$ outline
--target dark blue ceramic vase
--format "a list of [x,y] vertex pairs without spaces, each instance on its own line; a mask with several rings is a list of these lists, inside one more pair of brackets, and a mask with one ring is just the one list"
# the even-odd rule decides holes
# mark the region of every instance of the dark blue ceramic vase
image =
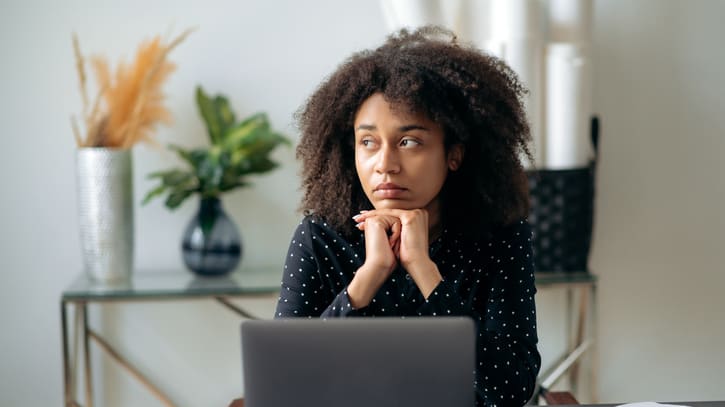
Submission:
[[234,270],[239,263],[242,253],[241,239],[236,226],[223,210],[221,202],[218,198],[201,198],[199,210],[191,220],[184,233],[182,241],[183,258],[186,265],[194,273],[205,276],[215,276],[224,275]]

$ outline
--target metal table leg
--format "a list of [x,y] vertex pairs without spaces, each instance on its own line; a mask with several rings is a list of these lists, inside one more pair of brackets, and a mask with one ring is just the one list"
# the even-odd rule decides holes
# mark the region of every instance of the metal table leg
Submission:
[[[580,286],[580,292],[577,317],[575,337],[573,341],[576,347],[580,345],[584,342],[587,314],[588,316],[590,302],[589,298],[589,291],[591,286],[585,286]],[[578,393],[579,375],[579,371],[580,361],[576,361],[572,366],[570,372],[569,377],[571,388],[574,393]]]
[[[82,313],[79,309],[79,304],[72,302],[68,302],[61,300],[62,347],[63,361],[64,387],[64,406],[69,407],[79,406],[76,397],[76,381],[78,373],[77,369],[78,363],[79,347],[82,331]],[[69,327],[69,306],[72,306],[73,314],[73,322],[71,327]]]
[[165,394],[157,387],[145,376],[127,360],[105,340],[95,332],[89,329],[88,332],[89,337],[95,341],[100,347],[103,350],[116,362],[144,386],[165,406],[170,407],[174,407],[175,405],[167,395]]
[[[77,382],[80,378],[79,354],[83,359],[83,366],[85,401],[84,407],[93,407],[94,403],[93,381],[90,342],[94,341],[102,350],[150,391],[164,406],[171,407],[175,405],[168,396],[158,388],[96,332],[92,330],[89,324],[89,309],[87,301],[69,301],[61,300],[61,318],[64,390],[64,407],[80,407],[76,394],[78,390]],[[213,296],[217,301],[243,318],[254,319],[259,319],[241,307],[234,304],[227,298],[223,296]],[[72,326],[69,326],[69,315],[72,315],[73,321]]]
[[596,403],[599,401],[598,384],[599,357],[598,336],[598,313],[597,290],[596,284],[591,284],[591,294],[590,298],[591,302],[591,323],[590,336],[593,342],[593,347],[591,353],[589,374],[590,378],[590,385],[591,403]]
[[238,306],[234,304],[226,298],[221,296],[218,296],[214,298],[223,305],[225,306],[242,317],[248,319],[260,319]]
[[[592,352],[591,358],[592,362],[589,371],[591,402],[595,402],[598,398],[595,372],[597,368],[596,341],[596,284],[591,283],[566,285],[566,334],[567,346],[565,354],[554,363],[552,367],[542,374],[538,393],[549,390],[553,386],[564,376],[568,376],[570,389],[575,393],[578,389],[580,360],[585,353]],[[579,303],[576,304],[574,295],[577,290]]]
[[69,407],[71,404],[71,394],[70,390],[71,376],[68,346],[68,328],[67,317],[66,304],[62,299],[60,304],[61,308],[62,351],[63,359],[63,366],[64,388],[64,406]]
[[85,388],[86,398],[85,402],[87,407],[93,407],[93,398],[92,375],[90,356],[90,351],[89,342],[90,338],[88,324],[88,312],[87,303],[83,302],[80,306],[82,315],[82,322],[83,320],[82,328],[83,348],[85,371]]

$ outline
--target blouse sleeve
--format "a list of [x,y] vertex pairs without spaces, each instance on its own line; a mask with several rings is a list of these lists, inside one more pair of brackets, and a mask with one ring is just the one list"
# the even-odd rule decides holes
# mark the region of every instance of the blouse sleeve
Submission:
[[275,318],[310,317],[341,317],[361,315],[358,309],[352,307],[346,288],[335,295],[325,286],[321,277],[318,264],[312,244],[312,232],[309,221],[305,219],[297,228],[291,241],[286,258],[281,285],[280,295],[275,313]]
[[531,230],[528,222],[522,221],[504,229],[490,244],[487,263],[470,278],[478,281],[469,292],[461,293],[447,280],[439,284],[419,310],[419,315],[468,316],[473,317],[477,330],[476,392],[478,401],[486,405],[524,405],[532,395],[540,365],[540,356],[536,347],[538,341],[536,329],[534,270],[531,242]]

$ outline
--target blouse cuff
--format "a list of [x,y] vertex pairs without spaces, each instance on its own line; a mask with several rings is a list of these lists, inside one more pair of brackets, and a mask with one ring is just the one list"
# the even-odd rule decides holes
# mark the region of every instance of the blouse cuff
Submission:
[[366,307],[358,309],[354,307],[351,303],[347,288],[346,288],[338,294],[333,301],[321,315],[322,318],[339,317],[345,317],[366,316],[365,311]]

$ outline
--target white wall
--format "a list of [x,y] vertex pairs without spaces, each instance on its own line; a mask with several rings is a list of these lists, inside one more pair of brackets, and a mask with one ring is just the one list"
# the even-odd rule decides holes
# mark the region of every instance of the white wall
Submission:
[[[352,51],[380,43],[385,33],[377,3],[326,1],[84,1],[61,2],[17,0],[0,5],[0,58],[2,133],[2,222],[0,268],[5,279],[0,287],[1,336],[0,406],[59,405],[62,399],[62,382],[59,307],[60,293],[81,270],[74,178],[74,146],[69,117],[81,109],[71,43],[71,32],[77,31],[84,53],[101,52],[116,61],[123,54],[129,59],[140,41],[154,34],[198,25],[198,30],[170,55],[178,67],[165,88],[169,107],[175,116],[174,126],[158,131],[159,142],[193,145],[207,142],[193,99],[194,86],[201,84],[210,92],[225,92],[240,115],[266,110],[275,126],[297,140],[291,116],[323,77]],[[162,302],[154,304],[106,307],[102,319],[98,308],[92,309],[97,329],[115,338],[111,341],[177,402],[189,406],[222,406],[241,392],[238,317],[212,302]],[[254,180],[254,189],[233,192],[225,198],[225,205],[241,229],[245,246],[244,266],[280,264],[299,216],[295,211],[299,197],[293,148],[276,153],[283,166],[276,172]],[[197,204],[190,200],[176,212],[169,212],[160,201],[136,209],[136,262],[139,269],[181,269],[179,239]],[[96,365],[98,380],[111,384],[98,399],[102,405],[155,405],[156,401],[121,370]],[[144,175],[177,163],[169,153],[142,146],[134,150],[136,202],[151,187]],[[271,316],[271,303],[259,311]]]
[[678,400],[711,398],[725,399],[725,285],[725,267],[721,256],[725,243],[725,165],[722,158],[725,151],[725,117],[723,113],[725,81],[725,30],[720,20],[725,14],[725,2],[661,0],[616,1],[606,0],[595,3],[595,109],[602,117],[601,165],[599,174],[595,241],[591,264],[601,277],[600,289],[601,391],[603,400],[655,399]]
[[[141,39],[174,26],[176,32],[193,25],[200,28],[170,56],[179,66],[167,85],[168,105],[176,117],[175,125],[158,131],[158,141],[191,145],[204,142],[203,130],[191,98],[194,86],[201,83],[209,91],[226,93],[239,113],[267,110],[275,126],[297,139],[291,116],[319,81],[352,51],[378,44],[386,34],[382,16],[375,1],[134,1],[14,1],[0,5],[0,141],[4,155],[0,167],[3,190],[0,202],[0,268],[3,278],[0,290],[0,406],[59,405],[62,401],[59,293],[81,269],[75,201],[74,148],[68,116],[81,110],[69,35],[76,30],[84,52],[102,52],[114,59],[131,53]],[[725,273],[717,255],[725,239],[723,164],[719,159],[725,149],[725,118],[720,114],[725,67],[721,41],[725,33],[719,18],[725,14],[725,1],[606,0],[595,3],[595,107],[602,120],[602,159],[598,176],[597,221],[591,265],[600,276],[601,401],[656,399],[725,399],[725,320],[725,299],[718,293],[725,285]],[[97,329],[116,338],[112,342],[182,406],[220,406],[237,394],[241,383],[237,317],[211,302],[163,302],[92,310]],[[277,152],[283,168],[256,180],[254,189],[231,193],[224,202],[243,233],[247,266],[271,264],[281,259],[296,220],[297,166],[292,149]],[[176,212],[168,212],[159,201],[136,210],[137,266],[142,269],[180,269],[178,240],[197,203],[190,201]],[[100,405],[159,405],[143,388],[106,363],[96,367]],[[552,291],[539,295],[542,347],[549,361],[559,350],[561,293]],[[144,174],[176,163],[168,153],[141,146],[134,151],[137,202],[149,187]],[[271,302],[250,304],[261,313],[271,313]]]

